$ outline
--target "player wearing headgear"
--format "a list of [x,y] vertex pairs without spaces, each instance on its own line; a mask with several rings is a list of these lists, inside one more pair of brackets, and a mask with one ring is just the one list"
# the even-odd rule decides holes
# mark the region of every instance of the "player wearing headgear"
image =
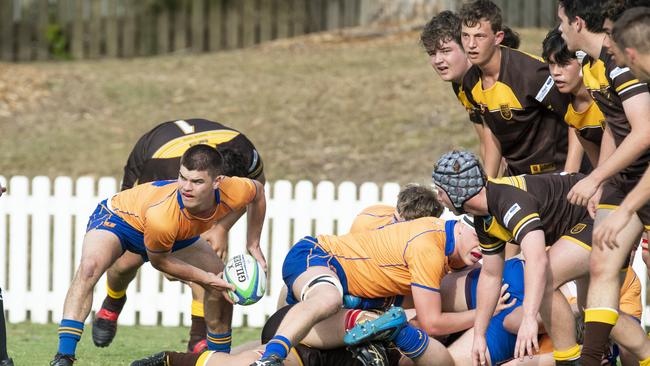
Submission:
[[[461,87],[463,78],[472,65],[464,52],[460,36],[461,30],[461,21],[457,14],[451,11],[443,11],[430,19],[421,33],[420,38],[422,44],[430,58],[431,65],[441,80],[451,83],[452,88],[460,103],[465,107],[469,114],[469,118],[472,123],[479,139],[481,156],[484,162],[491,157],[486,156],[486,151],[494,152],[496,148],[492,140],[484,134],[484,123],[477,108],[468,101],[465,90]],[[503,26],[504,36],[501,45],[515,49],[519,47],[520,42],[519,35],[508,27]]]
[[[252,178],[263,184],[265,180],[262,160],[254,145],[245,135],[220,123],[202,119],[188,119],[163,122],[143,135],[134,146],[125,165],[121,191],[152,181],[177,179],[182,154],[193,145],[206,144],[216,147],[224,161],[224,175]],[[107,271],[107,294],[93,322],[92,334],[94,344],[99,347],[107,347],[116,335],[118,317],[126,302],[126,291],[129,284],[135,277],[139,268],[144,263],[139,255],[127,252],[116,261]],[[203,290],[199,285],[190,284],[192,291],[191,324],[188,350],[198,351],[206,347],[206,328],[203,305]],[[228,220],[220,220],[201,236],[208,241],[219,256],[225,261],[227,254],[229,228],[243,215],[244,209],[237,214],[228,215]],[[249,248],[252,254],[265,266],[265,260],[258,248]]]
[[[590,174],[572,188],[568,196],[570,202],[595,209],[595,224],[596,230],[620,204],[638,182],[650,161],[650,125],[647,120],[650,113],[650,96],[647,85],[641,82],[626,68],[618,67],[606,47],[608,38],[604,28],[605,17],[603,3],[585,0],[559,0],[558,15],[561,21],[560,29],[570,51],[581,49],[587,53],[582,68],[584,83],[606,118],[606,126],[601,145],[599,164]],[[619,270],[628,259],[631,249],[636,245],[643,230],[650,230],[650,205],[646,201],[625,224],[625,228],[616,236],[616,245],[605,245],[596,240],[590,259],[590,285],[585,313],[585,339],[580,363],[587,366],[594,366],[600,363],[604,346],[607,342],[613,326],[621,323],[618,317],[618,289],[620,285]],[[643,364],[650,364],[650,341],[644,336],[637,334],[641,351],[640,356]],[[630,324],[624,333],[635,334],[637,326]]]
[[235,288],[217,275],[223,268],[223,263],[206,241],[198,236],[219,221],[235,214],[246,206],[249,213],[248,230],[248,243],[258,243],[265,214],[265,202],[263,186],[259,182],[246,178],[224,177],[222,157],[215,148],[207,145],[194,145],[182,155],[178,181],[157,181],[145,184],[120,192],[99,204],[89,220],[83,244],[80,264],[66,296],[61,324],[59,328],[59,347],[51,366],[68,366],[73,364],[77,344],[83,332],[84,322],[90,311],[94,286],[106,269],[127,251],[140,255],[144,261],[149,260],[156,269],[180,279],[200,284],[205,290],[205,312],[208,329],[208,349],[227,353],[230,349],[232,307],[225,290]]
[[497,5],[488,0],[477,0],[463,5],[459,14],[462,23],[461,38],[465,52],[473,65],[463,78],[462,87],[470,104],[477,108],[487,127],[484,131],[495,141],[497,148],[495,152],[487,154],[486,169],[488,176],[497,176],[502,156],[506,159],[507,166],[506,175],[529,174],[578,170],[581,162],[577,155],[567,156],[568,129],[563,120],[570,99],[553,87],[554,82],[549,74],[548,67],[540,58],[499,45],[503,36],[501,12]]
[[[521,245],[523,256],[528,259],[525,270],[525,294],[523,308],[524,313],[518,335],[515,358],[533,354],[533,349],[538,350],[536,313],[540,313],[553,342],[555,363],[574,362],[581,353],[574,334],[575,322],[568,303],[557,289],[567,281],[582,278],[589,273],[589,261],[592,220],[585,208],[570,204],[565,195],[582,178],[581,174],[558,174],[528,175],[495,179],[488,179],[476,157],[469,152],[453,151],[443,155],[434,166],[433,181],[439,189],[439,198],[444,205],[458,212],[466,212],[474,215],[474,222],[483,255],[483,274],[479,282],[478,303],[473,354],[476,363],[483,362],[485,353],[485,332],[495,300],[494,287],[500,285],[503,262],[503,249],[507,241]],[[616,340],[627,348],[630,344],[630,338],[620,338]],[[584,287],[584,283],[579,282],[577,286]],[[546,252],[547,244],[552,247]]]

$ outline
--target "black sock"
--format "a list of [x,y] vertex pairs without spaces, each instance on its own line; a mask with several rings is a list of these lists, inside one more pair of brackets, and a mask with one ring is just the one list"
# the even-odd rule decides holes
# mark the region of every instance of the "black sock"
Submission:
[[207,326],[205,320],[205,318],[200,316],[192,315],[191,318],[192,321],[189,336],[190,334],[190,338],[188,344],[188,349],[191,351],[195,344],[206,338],[207,332]]
[[0,287],[0,360],[6,360],[8,357],[6,346],[6,331],[4,311],[3,301],[2,294],[2,290]]
[[107,295],[104,300],[102,304],[102,308],[119,314],[122,310],[126,302],[126,295],[118,299],[116,299],[112,297]]

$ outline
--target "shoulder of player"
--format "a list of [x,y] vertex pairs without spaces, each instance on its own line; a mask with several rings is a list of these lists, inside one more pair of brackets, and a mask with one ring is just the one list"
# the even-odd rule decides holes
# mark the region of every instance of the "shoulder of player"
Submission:
[[232,207],[238,205],[239,201],[247,197],[254,199],[257,192],[257,187],[253,180],[249,178],[235,177],[224,177],[224,178],[219,185],[219,192],[221,201],[223,201],[228,205]]
[[393,206],[382,204],[377,204],[375,205],[369,206],[363,209],[360,213],[361,214],[377,214],[384,215],[393,214],[395,210],[395,207]]

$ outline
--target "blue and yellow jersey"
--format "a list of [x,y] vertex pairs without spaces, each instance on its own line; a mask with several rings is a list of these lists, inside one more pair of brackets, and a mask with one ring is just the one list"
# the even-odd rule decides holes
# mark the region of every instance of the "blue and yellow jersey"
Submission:
[[189,239],[197,236],[209,229],[214,223],[232,211],[239,210],[252,202],[256,194],[255,184],[249,179],[232,177],[223,179],[215,193],[215,200],[217,207],[214,213],[208,217],[195,217],[184,208],[178,187],[177,181],[157,181],[140,185],[118,193],[110,199],[110,209],[132,227],[144,235],[144,244],[149,251],[156,252],[165,252],[170,251],[175,241]]
[[158,125],[140,138],[132,150],[125,166],[122,186],[122,190],[130,188],[136,185],[153,181],[173,179],[177,178],[180,165],[180,159],[185,151],[191,146],[199,144],[206,144],[214,147],[218,145],[226,147],[242,155],[247,169],[246,174],[239,174],[256,180],[263,172],[263,163],[255,147],[247,137],[238,131],[219,123],[203,119],[188,119],[164,122]]
[[[611,55],[607,53],[607,48],[603,47],[599,57],[596,61],[591,56],[586,56],[583,61],[582,68],[584,84],[601,111],[604,114],[607,126],[612,132],[616,145],[618,147],[630,132],[631,128],[623,107],[623,102],[632,97],[644,93],[648,93],[648,86],[637,79],[627,67],[621,68],[617,66]],[[634,162],[622,171],[623,173],[641,176],[650,162],[650,151],[646,151]]]
[[477,109],[485,124],[493,133],[501,145],[502,154],[508,165],[507,175],[534,174],[562,171],[566,160],[568,137],[567,126],[563,119],[570,101],[570,96],[560,93],[555,87],[546,64],[539,58],[517,50],[501,46],[501,62],[498,80],[488,88],[484,87],[480,68],[474,64],[463,77],[462,88],[469,104]]
[[581,112],[578,112],[574,109],[572,104],[569,104],[567,112],[565,116],[565,120],[568,125],[576,130],[576,132],[581,138],[594,143],[600,146],[604,129],[605,121],[605,117],[596,103],[592,101],[587,109]]
[[453,231],[456,221],[445,221],[431,216],[418,219],[389,225],[380,229],[349,234],[341,236],[318,236],[318,243],[324,250],[335,257],[341,265],[346,275],[349,292],[357,296],[373,298],[410,294],[412,286],[439,292],[440,284],[446,272],[447,255],[452,253],[455,245]]
[[395,216],[395,212],[396,208],[392,206],[379,204],[368,207],[359,213],[355,218],[350,229],[350,233],[360,232],[378,229],[390,224],[396,223],[397,219]]
[[489,180],[485,188],[489,215],[485,216],[475,216],[474,224],[480,244],[481,250],[484,254],[494,254],[499,253],[504,249],[507,242],[519,244],[528,233],[535,230],[543,230],[547,245],[553,245],[559,238],[572,234],[570,240],[574,241],[578,240],[582,246],[590,246],[591,238],[591,225],[593,221],[590,217],[585,207],[573,205],[565,198],[571,189],[584,175],[578,174],[549,174],[507,177]]

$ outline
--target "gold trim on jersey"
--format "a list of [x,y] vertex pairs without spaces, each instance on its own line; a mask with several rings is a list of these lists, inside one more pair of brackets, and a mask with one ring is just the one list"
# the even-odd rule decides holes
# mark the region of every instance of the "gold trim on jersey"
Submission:
[[[484,220],[484,231],[488,233],[488,234],[505,242],[511,242],[513,238],[513,234],[504,227],[498,223],[496,219],[492,218],[490,225],[486,227],[486,224]],[[485,244],[481,246],[486,246]],[[492,245],[495,246],[497,245]]]
[[604,115],[596,103],[592,100],[588,108],[581,112],[575,110],[572,104],[569,104],[564,119],[567,124],[579,130],[598,127],[602,129],[604,128],[605,121],[605,117]]
[[565,235],[560,238],[561,239],[563,239],[568,240],[580,246],[589,251],[592,251],[592,247],[583,242],[573,237],[566,235]]
[[512,232],[514,234],[515,238],[518,236],[518,231],[526,224],[536,219],[539,220],[540,218],[538,213],[533,213],[526,216],[519,221],[515,226]]
[[641,82],[637,79],[633,79],[624,83],[615,89],[618,94],[621,94],[623,90],[632,85],[640,83]]
[[491,88],[484,90],[482,87],[482,81],[480,78],[473,88],[471,94],[473,98],[482,108],[486,107],[491,112],[500,112],[502,117],[507,120],[512,119],[512,110],[521,110],[523,109],[522,105],[511,88],[507,85],[499,81],[497,81]]
[[473,110],[474,106],[470,103],[464,90],[460,85],[459,90],[457,96],[458,99],[464,107],[468,110]]
[[607,80],[604,62],[599,59],[583,65],[583,82],[587,89],[596,91],[609,89],[610,85],[608,80]]
[[521,190],[527,191],[527,187],[526,182],[524,176],[506,176],[508,177],[494,178],[488,178],[488,182],[489,181],[496,184],[502,184],[512,186]]
[[212,130],[179,137],[171,140],[162,146],[153,154],[152,158],[156,159],[181,157],[186,150],[190,147],[199,144],[206,144],[216,146],[220,144],[231,140],[240,134],[239,132],[232,130]]

